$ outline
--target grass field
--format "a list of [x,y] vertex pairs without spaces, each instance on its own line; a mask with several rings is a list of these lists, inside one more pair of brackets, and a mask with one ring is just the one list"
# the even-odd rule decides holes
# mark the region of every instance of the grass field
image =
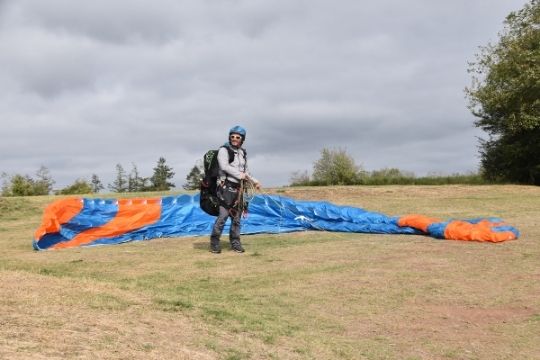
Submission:
[[83,359],[540,359],[540,188],[520,186],[452,186],[429,186],[334,187],[278,189],[271,192],[300,199],[320,199],[395,215],[418,213],[441,218],[501,217],[521,231],[520,240],[497,244],[435,240],[430,237],[312,232],[242,237],[247,253],[238,255],[226,249],[220,256],[208,253],[208,238],[171,238],[109,246],[40,252],[32,251],[32,234],[40,222],[43,209],[55,197],[0,198],[0,359],[78,358]]

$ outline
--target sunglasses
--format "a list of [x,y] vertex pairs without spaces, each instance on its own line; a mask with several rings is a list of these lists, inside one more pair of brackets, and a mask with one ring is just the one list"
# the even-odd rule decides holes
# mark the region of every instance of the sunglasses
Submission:
[[241,139],[241,136],[239,135],[230,135],[230,138],[233,139]]

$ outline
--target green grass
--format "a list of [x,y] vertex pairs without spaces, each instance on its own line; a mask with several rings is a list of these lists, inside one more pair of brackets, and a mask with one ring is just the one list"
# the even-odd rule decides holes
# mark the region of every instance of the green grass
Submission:
[[10,198],[0,197],[0,220],[5,221],[11,221],[20,219],[21,217],[30,216],[40,212],[40,210],[37,204],[28,198],[20,197],[14,198]]
[[220,255],[208,253],[206,238],[161,239],[111,246],[40,252],[31,250],[32,233],[39,224],[42,210],[54,197],[1,198],[0,206],[7,211],[0,218],[0,273],[2,277],[0,307],[0,357],[5,358],[59,357],[134,358],[304,359],[528,359],[540,357],[540,305],[539,290],[540,229],[536,226],[540,213],[540,188],[507,186],[389,186],[280,189],[282,195],[306,199],[321,199],[392,214],[420,213],[444,218],[457,217],[500,216],[522,231],[520,240],[499,244],[472,243],[436,240],[427,237],[310,232],[242,237],[247,253],[240,255],[226,250]]

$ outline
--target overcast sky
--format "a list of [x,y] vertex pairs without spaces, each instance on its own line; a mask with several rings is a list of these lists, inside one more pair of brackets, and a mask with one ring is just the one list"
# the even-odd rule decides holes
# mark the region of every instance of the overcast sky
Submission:
[[105,185],[113,180],[117,162],[129,172],[134,162],[142,176],[149,176],[161,155],[176,173],[174,181],[180,188],[192,166],[208,150],[226,142],[229,128],[238,124],[247,128],[247,149],[252,173],[267,186],[287,185],[292,171],[310,171],[323,148],[343,148],[367,171],[393,166],[419,175],[475,171],[479,164],[477,137],[486,135],[474,127],[463,89],[471,83],[467,65],[482,44],[496,43],[507,13],[522,8],[526,0],[374,0],[152,0],[0,0],[0,172],[34,175],[42,164],[48,168],[59,189],[78,179],[97,174]]

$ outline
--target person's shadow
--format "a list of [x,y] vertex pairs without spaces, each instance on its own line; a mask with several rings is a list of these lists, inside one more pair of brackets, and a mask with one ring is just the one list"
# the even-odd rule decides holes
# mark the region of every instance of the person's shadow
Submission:
[[[198,250],[205,251],[209,251],[210,246],[209,241],[210,240],[207,240],[203,241],[199,241],[193,242],[193,249]],[[221,248],[224,250],[229,250],[231,249],[230,244],[228,241],[221,241]]]

